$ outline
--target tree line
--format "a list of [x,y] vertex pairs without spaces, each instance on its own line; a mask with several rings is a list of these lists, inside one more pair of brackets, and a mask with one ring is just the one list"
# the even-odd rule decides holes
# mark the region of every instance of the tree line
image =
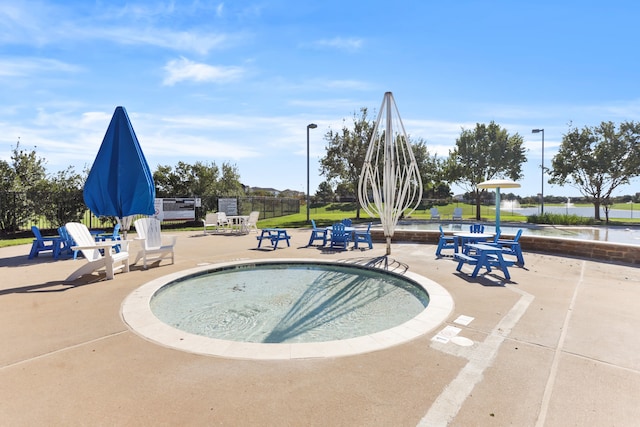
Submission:
[[[81,221],[87,210],[82,193],[89,169],[78,172],[71,166],[54,174],[47,174],[45,160],[37,155],[35,149],[29,150],[22,149],[19,140],[11,152],[10,161],[0,160],[0,228],[4,233],[19,231],[21,225],[39,218],[45,218],[55,229],[69,222]],[[189,164],[179,161],[176,166],[159,165],[153,174],[156,187],[156,197],[201,197],[204,212],[215,209],[214,203],[219,196],[233,197],[246,195],[236,166],[225,162],[220,168],[215,162],[199,162]]]
[[[602,122],[599,126],[569,127],[547,173],[551,184],[569,185],[577,189],[585,199],[594,204],[594,218],[600,220],[600,207],[604,208],[607,221],[614,190],[640,175],[640,123],[622,122],[617,126],[612,122]],[[522,178],[522,164],[527,160],[522,135],[512,134],[493,121],[488,124],[477,123],[474,129],[462,129],[447,157],[440,157],[428,151],[426,141],[420,138],[410,141],[420,171],[423,187],[423,199],[449,202],[452,196],[450,184],[456,183],[465,188],[476,204],[477,220],[480,214],[479,207],[487,191],[476,186],[483,181],[501,178],[517,181]],[[81,192],[89,170],[77,172],[72,166],[49,176],[46,171],[46,161],[38,156],[35,150],[24,150],[19,141],[12,150],[10,161],[0,160],[0,229],[6,232],[17,231],[20,225],[31,219],[43,217],[56,227],[70,221],[77,221],[87,212]],[[369,119],[367,108],[360,108],[360,114],[354,113],[350,124],[345,119],[341,130],[329,129],[324,137],[327,144],[325,156],[320,160],[320,174],[326,178],[318,187],[313,200],[319,202],[340,199],[358,202],[356,197],[358,182],[375,123]],[[153,173],[158,197],[198,197],[202,199],[204,212],[215,210],[214,201],[221,196],[230,197],[247,196],[248,189],[241,184],[239,171],[235,165],[224,162],[220,168],[215,162],[198,162],[191,164],[180,161],[175,166],[159,165]]]
[[[617,126],[612,122],[603,122],[597,126],[586,126],[581,129],[570,126],[568,132],[564,134],[558,153],[552,158],[552,168],[544,171],[549,175],[548,183],[571,186],[577,189],[584,198],[594,205],[594,218],[600,221],[600,207],[604,208],[607,222],[614,190],[640,175],[640,123],[624,122]],[[478,184],[493,179],[508,179],[516,181],[523,177],[522,164],[527,161],[523,137],[516,133],[512,135],[499,125],[492,121],[488,124],[477,123],[474,129],[462,129],[454,147],[444,159],[428,152],[425,141],[421,139],[410,141],[415,156],[419,166],[424,191],[422,199],[443,199],[449,202],[452,195],[450,185],[455,183],[466,189],[476,204],[476,219],[480,220],[480,205],[488,190],[478,188]],[[369,120],[367,108],[360,108],[360,115],[354,113],[351,124],[347,124],[345,119],[341,131],[329,130],[324,137],[327,143],[327,152],[320,162],[320,173],[327,179],[319,185],[316,198],[327,200],[332,197],[353,195],[354,199],[367,148],[372,136],[374,123]]]

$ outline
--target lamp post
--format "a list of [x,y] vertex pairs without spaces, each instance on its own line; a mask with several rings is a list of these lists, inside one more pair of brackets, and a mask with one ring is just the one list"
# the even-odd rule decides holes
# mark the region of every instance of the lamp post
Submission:
[[542,147],[541,168],[541,215],[544,215],[544,129],[532,129],[532,133],[542,133]]
[[310,165],[309,134],[309,130],[317,128],[317,125],[313,123],[307,125],[307,180],[306,209],[306,214],[307,212],[306,219],[307,223],[311,222],[310,221],[310,186],[309,181],[310,169]]

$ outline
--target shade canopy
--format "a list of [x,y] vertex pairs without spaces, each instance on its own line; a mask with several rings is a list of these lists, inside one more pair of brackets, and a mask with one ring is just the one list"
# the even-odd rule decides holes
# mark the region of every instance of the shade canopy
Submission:
[[493,188],[519,188],[522,186],[518,183],[510,180],[500,179],[491,180],[485,181],[477,185],[477,187],[482,189]]
[[500,235],[500,191],[501,188],[518,188],[522,186],[518,183],[513,181],[502,179],[495,179],[491,180],[485,181],[477,185],[478,188],[484,189],[495,188],[496,190],[496,236],[499,237]]
[[152,175],[126,111],[123,107],[117,106],[90,171],[83,190],[84,201],[91,211],[97,216],[116,216],[121,222],[124,217],[139,214],[150,215],[154,214],[155,187]]
[[402,215],[408,215],[416,209],[420,203],[423,190],[420,172],[408,138],[391,92],[386,91],[372,134],[360,175],[358,187],[358,197],[363,210],[372,217],[379,216],[387,244],[386,254],[390,256],[391,246],[391,241],[397,222]]

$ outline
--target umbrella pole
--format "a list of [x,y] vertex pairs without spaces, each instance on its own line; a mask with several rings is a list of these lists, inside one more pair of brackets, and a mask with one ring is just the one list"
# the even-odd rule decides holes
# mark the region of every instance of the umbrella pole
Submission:
[[500,235],[500,206],[501,202],[500,191],[500,187],[497,187],[496,190],[496,235],[498,239]]

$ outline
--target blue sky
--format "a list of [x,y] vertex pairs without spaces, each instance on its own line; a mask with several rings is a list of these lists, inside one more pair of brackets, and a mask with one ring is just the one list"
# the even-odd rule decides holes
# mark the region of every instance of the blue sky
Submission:
[[[376,113],[386,91],[392,91],[406,130],[412,138],[424,138],[430,152],[446,156],[462,130],[493,120],[513,134],[522,134],[528,151],[521,188],[513,193],[531,196],[541,191],[541,134],[531,134],[533,128],[545,128],[545,164],[547,168],[568,126],[596,126],[602,121],[640,121],[640,91],[637,18],[640,14],[640,3],[632,1],[410,1],[296,1],[290,0],[238,1],[16,1],[0,4],[0,156],[5,161],[19,137],[23,149],[35,148],[51,173],[73,164],[78,172],[92,163],[116,106],[126,107],[150,167],[200,161],[235,164],[245,185],[306,191],[306,125],[319,124],[310,134],[312,194],[323,179],[318,172],[318,159],[324,155],[326,131],[339,129],[363,106]],[[545,182],[545,195],[578,196],[576,188],[551,186]],[[638,179],[618,191],[616,195],[639,192]]]

